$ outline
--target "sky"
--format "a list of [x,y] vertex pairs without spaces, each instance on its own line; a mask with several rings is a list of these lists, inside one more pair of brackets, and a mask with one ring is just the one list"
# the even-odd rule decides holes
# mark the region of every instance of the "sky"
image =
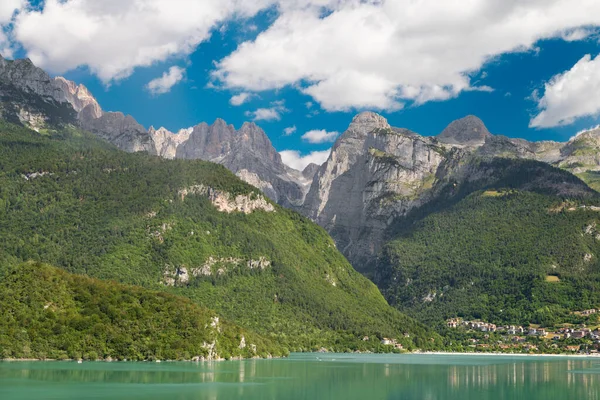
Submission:
[[53,75],[60,75],[90,88],[104,110],[128,113],[148,128],[163,126],[172,131],[221,118],[239,128],[244,121],[254,121],[263,128],[288,165],[300,169],[310,162],[324,162],[336,138],[346,129],[355,114],[368,109],[384,115],[392,126],[407,128],[424,135],[437,135],[452,121],[470,114],[480,116],[492,133],[528,139],[566,141],[578,132],[600,124],[600,0],[338,0],[0,0],[0,53],[7,58],[27,57]]

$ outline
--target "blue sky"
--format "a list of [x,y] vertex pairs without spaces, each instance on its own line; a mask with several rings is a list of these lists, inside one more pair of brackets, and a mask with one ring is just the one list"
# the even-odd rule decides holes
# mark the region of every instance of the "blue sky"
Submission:
[[[133,0],[109,0],[100,5],[89,0],[81,0],[78,5],[55,1],[28,3],[24,0],[5,0],[14,3],[16,12],[9,14],[0,7],[0,19],[6,38],[0,37],[0,48],[14,57],[26,56],[55,75],[60,75],[89,87],[104,109],[133,115],[143,126],[163,126],[172,131],[221,118],[238,127],[245,121],[256,119],[259,108],[278,118],[256,121],[267,133],[277,150],[295,150],[303,154],[330,149],[335,132],[343,132],[355,114],[364,109],[380,112],[394,126],[407,128],[425,135],[436,135],[451,121],[472,113],[482,118],[492,133],[534,140],[567,140],[577,132],[598,124],[600,72],[594,58],[600,53],[597,6],[586,0],[578,0],[580,9],[566,0],[531,1],[530,9],[513,9],[496,0],[473,0],[473,10],[429,12],[427,0],[419,8],[407,1],[303,1],[292,2],[269,0],[250,2],[230,14],[230,8],[219,8],[229,0],[196,9],[184,0],[146,0],[148,7],[157,7],[156,15],[138,8]],[[146,86],[176,66],[184,78],[154,95]],[[111,23],[111,18],[123,25],[128,18],[152,21],[153,29],[142,35],[124,28],[98,28]],[[390,15],[400,18],[410,10],[413,21],[399,26]],[[231,98],[241,93],[249,94],[247,102],[232,106]],[[465,29],[464,23],[490,17],[490,21]],[[303,134],[314,130],[323,132],[310,142]],[[442,18],[448,28],[440,28],[435,18]],[[518,29],[512,28],[515,18],[522,19]],[[283,134],[288,127],[296,127],[292,134]],[[173,29],[173,20],[181,24],[181,29]],[[441,44],[446,37],[453,41]],[[534,122],[544,108],[546,112]]]

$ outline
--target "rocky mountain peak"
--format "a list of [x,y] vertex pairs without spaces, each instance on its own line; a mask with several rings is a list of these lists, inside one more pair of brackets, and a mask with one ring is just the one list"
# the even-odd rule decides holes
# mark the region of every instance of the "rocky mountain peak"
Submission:
[[49,98],[60,103],[65,101],[64,96],[60,88],[53,84],[55,83],[45,71],[37,67],[28,59],[6,60],[0,56],[0,81],[4,84],[10,85],[27,93],[33,93],[43,97],[45,99]]
[[478,146],[483,144],[488,137],[492,136],[481,119],[472,115],[468,116],[452,122],[437,136],[438,140],[445,143],[451,144],[471,146]]
[[354,117],[350,125],[350,129],[360,130],[368,133],[368,132],[378,128],[390,128],[388,121],[382,116],[374,112],[369,111],[365,111],[360,113]]
[[96,118],[100,118],[102,115],[102,110],[98,102],[88,89],[82,84],[78,85],[62,77],[56,77],[54,80],[55,85],[64,93],[65,100],[71,104],[76,112],[79,113],[86,107],[90,106],[90,109],[86,111],[87,115]]

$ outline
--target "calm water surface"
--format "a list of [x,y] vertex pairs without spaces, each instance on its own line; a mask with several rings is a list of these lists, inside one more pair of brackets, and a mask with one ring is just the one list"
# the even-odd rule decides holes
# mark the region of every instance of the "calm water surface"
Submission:
[[0,400],[20,399],[159,399],[180,400],[203,399],[423,399],[431,400],[466,399],[600,399],[600,359],[578,358],[429,355],[390,355],[292,354],[289,359],[275,360],[256,360],[207,363],[109,363],[91,362],[80,364],[72,362],[0,362]]

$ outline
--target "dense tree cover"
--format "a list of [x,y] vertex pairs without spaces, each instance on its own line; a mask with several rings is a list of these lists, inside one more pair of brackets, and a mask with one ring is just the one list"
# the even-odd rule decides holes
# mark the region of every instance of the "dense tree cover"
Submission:
[[[220,212],[203,196],[189,195],[183,199],[178,190],[201,184],[236,195],[258,193],[257,189],[243,182],[221,166],[201,161],[167,160],[142,154],[126,154],[74,128],[46,136],[5,123],[0,127],[0,265],[7,266],[30,260],[49,263],[71,272],[176,293],[214,310],[222,317],[295,350],[312,350],[322,346],[336,350],[373,349],[369,341],[362,341],[362,336],[399,338],[406,348],[432,348],[439,345],[439,338],[418,323],[390,307],[374,285],[352,269],[323,229],[294,212],[275,206],[275,212],[256,211],[250,214]],[[235,268],[227,268],[223,274],[201,275],[174,287],[165,286],[165,272],[185,268],[189,271],[203,266],[210,257],[217,259],[232,257],[244,260]],[[245,262],[262,258],[272,262],[265,270],[247,268]]]
[[489,322],[518,324],[537,323],[548,327],[560,322],[572,322],[573,317],[570,311],[600,307],[600,211],[589,206],[599,205],[598,196],[592,196],[585,199],[569,200],[553,195],[524,190],[488,188],[471,194],[451,207],[437,210],[405,227],[388,245],[378,261],[376,281],[391,304],[428,323],[442,323],[444,319],[458,316],[470,319],[482,319]]
[[[214,343],[216,353],[225,357],[279,356],[288,354],[284,348],[254,334],[222,321],[214,324],[216,313],[199,306],[186,298],[169,294],[68,273],[60,269],[37,263],[27,263],[4,271],[0,284],[0,358],[70,359],[127,359],[131,360],[174,359],[189,359],[209,356],[209,347]],[[246,346],[239,347],[243,336]]]

